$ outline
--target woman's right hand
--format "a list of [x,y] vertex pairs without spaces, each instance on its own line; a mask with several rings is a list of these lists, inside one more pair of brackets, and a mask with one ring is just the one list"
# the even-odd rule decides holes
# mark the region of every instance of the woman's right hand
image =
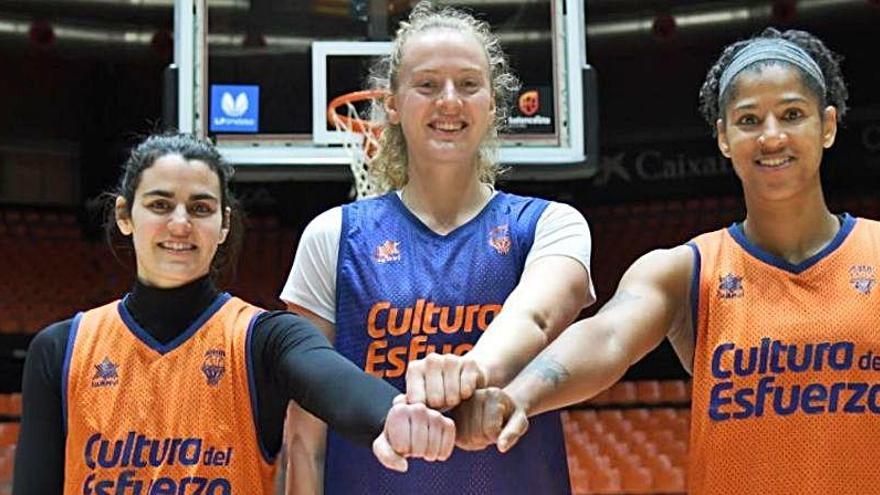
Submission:
[[456,424],[456,446],[464,450],[481,450],[494,443],[498,444],[498,449],[502,452],[508,451],[528,430],[529,422],[525,409],[518,404],[512,396],[502,389],[494,387],[477,390],[470,399],[464,402],[451,412]]
[[452,354],[441,354],[431,353],[421,360],[413,361],[408,364],[406,375],[406,397],[408,403],[423,403],[434,409],[445,410],[455,407],[472,396],[479,389],[487,386],[487,373],[474,359],[468,356],[459,356]]
[[449,418],[421,403],[407,404],[405,395],[400,395],[395,398],[392,407],[387,414],[384,430],[373,442],[373,452],[377,459],[386,467],[404,473],[408,468],[407,458],[420,458],[430,462],[447,460],[455,447],[456,430],[455,423]]

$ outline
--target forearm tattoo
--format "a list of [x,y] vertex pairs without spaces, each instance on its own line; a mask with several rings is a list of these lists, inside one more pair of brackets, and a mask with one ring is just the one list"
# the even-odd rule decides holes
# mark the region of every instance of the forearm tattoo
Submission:
[[616,293],[597,313],[601,313],[612,309],[622,304],[632,301],[637,300],[641,298],[641,296],[623,290]]
[[554,386],[558,386],[563,381],[570,375],[569,371],[561,364],[548,356],[537,356],[527,367],[524,371],[525,374],[537,376],[545,381],[550,383]]

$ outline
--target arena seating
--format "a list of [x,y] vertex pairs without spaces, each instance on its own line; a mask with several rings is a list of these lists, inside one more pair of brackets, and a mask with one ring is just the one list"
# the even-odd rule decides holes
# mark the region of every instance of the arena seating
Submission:
[[672,247],[686,242],[698,233],[722,228],[743,217],[745,212],[740,198],[707,198],[699,200],[674,200],[611,206],[586,207],[583,212],[590,225],[593,241],[592,259],[602,261],[593,265],[593,280],[596,286],[598,304],[593,306],[594,311],[613,295],[620,277],[629,265],[640,256],[652,249]]
[[[690,391],[686,382],[679,380],[624,381],[563,415],[572,485],[575,493],[679,493],[685,491]],[[0,208],[0,334],[35,333],[52,321],[71,317],[76,311],[108,302],[130,289],[132,270],[119,264],[104,241],[86,238],[75,215],[70,212]],[[588,206],[581,209],[591,225],[594,248],[593,278],[600,298],[593,311],[611,296],[623,271],[640,255],[655,247],[669,247],[683,243],[699,232],[717,229],[743,218],[744,209],[741,198],[729,197],[647,202],[625,205]],[[277,218],[250,218],[246,240],[230,291],[267,308],[281,307],[277,297],[291,264],[299,232],[281,225]],[[0,395],[0,495],[8,494],[21,400],[18,394]],[[880,219],[880,198],[872,196],[829,199],[832,211],[844,211],[870,218]]]
[[[108,302],[128,290],[131,284],[130,270],[114,258],[104,241],[84,238],[76,218],[72,213],[9,208],[0,210],[0,272],[4,275],[0,288],[0,333],[33,333],[52,321],[72,316],[78,310]],[[685,199],[611,206],[587,206],[583,212],[591,226],[594,245],[593,259],[602,261],[593,265],[593,276],[599,298],[598,308],[612,294],[623,271],[640,255],[654,248],[678,245],[700,232],[721,228],[743,217],[744,209],[740,197]],[[286,278],[293,256],[298,232],[280,225],[275,217],[255,217],[248,220],[248,231],[235,278],[230,285],[230,291],[265,307],[280,308],[277,296]],[[871,218],[880,218],[880,198],[866,196],[830,200],[833,211],[846,211]]]
[[565,433],[572,489],[575,494],[669,493],[682,493],[686,491],[688,432],[690,416],[688,383],[681,380],[647,380],[620,382],[591,400],[563,414],[563,426]]
[[11,494],[11,481],[13,462],[15,451],[15,444],[17,440],[18,432],[18,424],[17,419],[20,415],[21,411],[21,394],[0,394],[0,495],[7,495]]
[[[50,212],[7,210],[0,217],[0,271],[3,275],[3,282],[0,286],[0,333],[34,333],[54,321],[72,317],[77,311],[109,302],[131,289],[133,264],[124,250],[118,253],[124,262],[117,261],[104,240],[85,239],[73,215]],[[248,222],[248,232],[234,280],[228,290],[266,308],[280,308],[281,304],[277,297],[293,258],[296,237],[292,230],[279,227],[277,220],[272,218],[257,218]]]

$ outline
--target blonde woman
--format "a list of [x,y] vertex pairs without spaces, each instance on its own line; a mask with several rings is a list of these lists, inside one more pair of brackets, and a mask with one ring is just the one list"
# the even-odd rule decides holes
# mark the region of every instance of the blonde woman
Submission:
[[[383,377],[403,391],[405,379],[411,383],[411,401],[443,409],[458,404],[461,383],[502,384],[558,334],[594,298],[589,275],[590,237],[585,219],[570,206],[496,191],[493,185],[499,167],[495,160],[499,126],[507,116],[506,102],[519,86],[489,25],[455,9],[435,9],[421,2],[399,28],[390,57],[374,70],[374,85],[388,92],[378,117],[384,124],[379,153],[372,164],[375,179],[387,192],[381,196],[335,208],[317,217],[303,234],[288,281],[281,295],[291,308],[315,321],[335,343],[336,349],[371,374]],[[329,432],[325,450],[323,427],[294,410],[288,423],[292,471],[290,493],[497,493],[563,493],[568,491],[566,460],[560,423],[555,413],[538,420],[525,442],[529,444],[519,457],[504,457],[492,452],[457,452],[443,465],[413,462],[407,475],[386,475],[365,451]],[[412,362],[428,356],[432,363],[444,362],[442,355],[461,355],[476,346],[466,365],[447,370],[446,379]],[[505,355],[505,363],[496,362],[496,355]]]

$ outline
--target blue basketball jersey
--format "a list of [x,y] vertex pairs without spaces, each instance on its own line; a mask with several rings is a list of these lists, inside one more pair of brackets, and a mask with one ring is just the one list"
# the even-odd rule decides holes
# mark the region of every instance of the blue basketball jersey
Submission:
[[[367,372],[382,377],[403,391],[407,364],[432,352],[462,354],[471,349],[519,281],[534,238],[536,224],[548,202],[498,192],[475,218],[444,236],[431,231],[405,207],[395,192],[390,194],[344,206],[337,272],[336,349]],[[569,493],[569,481],[563,435],[558,413],[548,413],[531,419],[530,429],[513,450],[503,456],[492,447],[480,452],[455,451],[448,461],[436,464],[410,459],[409,472],[402,474],[385,469],[376,461],[370,449],[354,445],[329,431],[324,490],[328,494],[460,494],[475,493],[508,494],[548,494]]]

